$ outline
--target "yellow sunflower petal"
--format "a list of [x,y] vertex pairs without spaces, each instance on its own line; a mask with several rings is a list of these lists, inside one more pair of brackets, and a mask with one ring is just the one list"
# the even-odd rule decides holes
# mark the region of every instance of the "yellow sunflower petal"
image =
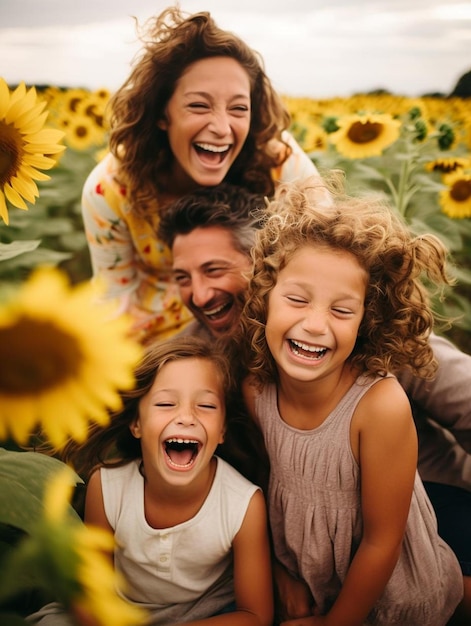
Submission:
[[27,91],[21,99],[14,100],[13,95],[10,105],[10,107],[5,117],[6,122],[13,125],[18,128],[18,119],[31,108],[33,107],[36,101],[36,92],[34,88],[32,88],[28,91]]
[[36,168],[43,169],[47,170],[50,169],[56,165],[56,160],[52,158],[41,155],[35,154],[24,154],[24,163]]
[[24,210],[29,210],[26,204],[18,192],[12,188],[11,184],[4,184],[4,193],[9,202],[18,208]]
[[46,152],[46,154],[54,154],[54,153],[64,149],[64,146],[56,145],[66,134],[60,130],[56,130],[55,128],[43,128],[43,129],[30,135],[25,135],[24,139],[29,143],[29,152]]
[[11,93],[10,98],[10,107],[16,103],[19,100],[25,97],[26,93],[26,87],[24,82],[23,81],[18,84],[18,85],[15,90]]
[[49,114],[48,111],[41,112],[45,105],[45,102],[35,107],[34,107],[17,118],[17,124],[23,134],[28,135],[39,132],[43,127],[46,120]]
[[45,491],[43,502],[43,507],[45,512],[45,516],[52,522],[59,522],[64,519],[68,505],[71,499],[74,483],[71,479],[71,472],[68,467],[64,467],[61,471],[57,472],[50,480]]
[[36,185],[33,180],[29,180],[21,176],[17,176],[11,179],[11,186],[15,191],[29,202],[34,204],[36,199],[39,195],[39,193]]
[[4,79],[0,78],[0,119],[4,118],[5,115],[10,105],[10,94],[8,86],[4,80]]
[[0,190],[0,216],[6,225],[10,224],[9,223],[9,219],[8,210],[6,205],[4,193]]
[[18,174],[18,175],[24,178],[28,177],[35,180],[46,181],[50,179],[50,176],[41,172],[35,168],[28,164],[24,163],[23,164]]

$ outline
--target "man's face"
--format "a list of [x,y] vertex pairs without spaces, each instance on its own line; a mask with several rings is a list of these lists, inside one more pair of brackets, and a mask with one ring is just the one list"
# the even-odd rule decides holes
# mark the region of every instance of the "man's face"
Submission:
[[221,226],[197,227],[191,233],[177,235],[172,248],[174,276],[179,288],[183,303],[204,326],[215,336],[224,336],[231,333],[238,325],[248,279],[244,275],[251,267],[250,257],[237,250],[230,230]]

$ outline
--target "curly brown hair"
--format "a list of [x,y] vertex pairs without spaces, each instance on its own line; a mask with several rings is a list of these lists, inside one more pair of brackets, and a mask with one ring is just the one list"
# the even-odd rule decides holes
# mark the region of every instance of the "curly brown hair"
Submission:
[[235,34],[218,27],[208,12],[199,12],[188,16],[176,7],[171,7],[147,21],[139,32],[139,37],[143,44],[142,52],[134,59],[132,73],[110,100],[110,118],[111,124],[110,149],[119,162],[120,182],[125,185],[134,210],[149,218],[159,190],[165,190],[165,184],[173,157],[166,133],[157,126],[157,120],[164,118],[166,107],[184,70],[198,60],[213,57],[229,57],[235,59],[246,71],[250,80],[251,94],[251,118],[249,134],[241,151],[226,177],[226,181],[246,188],[252,192],[271,196],[275,190],[270,169],[280,164],[280,157],[276,155],[270,143],[274,138],[286,145],[284,159],[289,156],[290,150],[281,137],[282,131],[288,128],[290,120],[289,113],[265,73],[263,59]]
[[247,369],[261,384],[278,379],[276,365],[269,351],[265,337],[265,330],[269,294],[276,283],[279,272],[287,265],[300,248],[310,246],[346,251],[353,255],[369,277],[365,301],[365,309],[356,344],[349,360],[360,374],[384,376],[388,372],[395,373],[406,367],[424,378],[432,377],[437,367],[428,339],[435,322],[430,303],[431,288],[441,289],[453,282],[447,271],[447,250],[439,239],[432,235],[414,236],[399,216],[378,197],[347,197],[338,186],[333,192],[333,203],[328,211],[321,204],[326,182],[319,184],[318,179],[303,182],[281,185],[273,201],[267,206],[264,226],[256,233],[256,242],[252,252],[254,265],[249,285],[246,305],[242,313],[240,335],[235,339]]

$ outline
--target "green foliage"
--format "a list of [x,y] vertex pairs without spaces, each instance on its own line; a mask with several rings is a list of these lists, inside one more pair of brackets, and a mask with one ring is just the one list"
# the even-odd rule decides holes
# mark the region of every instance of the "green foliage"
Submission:
[[36,266],[43,265],[60,266],[68,273],[73,283],[90,278],[91,272],[88,251],[81,214],[81,192],[87,176],[96,163],[95,150],[77,151],[68,148],[60,159],[58,165],[49,172],[51,179],[37,184],[40,196],[27,212],[10,207],[10,225],[0,224],[0,283],[21,283]]

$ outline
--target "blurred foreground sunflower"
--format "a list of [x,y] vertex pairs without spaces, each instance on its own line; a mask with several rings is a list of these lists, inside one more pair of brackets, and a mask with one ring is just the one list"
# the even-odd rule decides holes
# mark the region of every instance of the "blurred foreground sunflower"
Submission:
[[[120,592],[125,585],[114,569],[111,557],[114,546],[113,534],[103,529],[86,526],[78,519],[71,518],[68,513],[73,484],[70,467],[64,466],[62,470],[56,472],[47,484],[43,501],[43,512],[31,530],[11,553],[4,564],[4,569],[0,574],[1,587],[0,596],[4,599],[15,595],[22,587],[22,581],[36,589],[51,593],[62,609],[75,616],[82,616],[101,626],[136,626],[144,623],[145,612],[123,598]],[[45,608],[46,612],[56,613],[59,607],[55,604]]]
[[368,114],[364,115],[354,114],[340,117],[335,121],[339,129],[329,135],[329,141],[334,145],[339,153],[351,159],[359,159],[381,155],[384,149],[396,141],[400,133],[401,122],[395,119],[389,114]]
[[9,222],[7,200],[14,206],[24,210],[28,209],[25,200],[34,204],[39,194],[35,181],[43,181],[51,178],[39,170],[47,170],[53,167],[57,161],[51,156],[62,152],[66,147],[57,143],[63,138],[64,133],[56,129],[43,128],[49,112],[45,111],[46,101],[38,101],[35,88],[26,89],[23,82],[11,93],[5,81],[0,77],[0,216],[7,225]]
[[440,204],[443,212],[451,218],[471,218],[471,171],[459,170],[446,175],[443,180],[447,186],[444,190],[440,192]]
[[118,391],[131,388],[134,384],[134,368],[141,355],[141,347],[127,335],[131,326],[126,318],[113,318],[108,305],[96,302],[96,291],[89,282],[73,287],[69,286],[67,277],[60,270],[40,267],[0,308],[0,438],[5,439],[9,433],[20,444],[26,443],[34,429],[40,427],[52,445],[60,449],[70,437],[80,442],[86,438],[89,420],[102,424],[109,422],[108,409],[117,410],[122,405]]

